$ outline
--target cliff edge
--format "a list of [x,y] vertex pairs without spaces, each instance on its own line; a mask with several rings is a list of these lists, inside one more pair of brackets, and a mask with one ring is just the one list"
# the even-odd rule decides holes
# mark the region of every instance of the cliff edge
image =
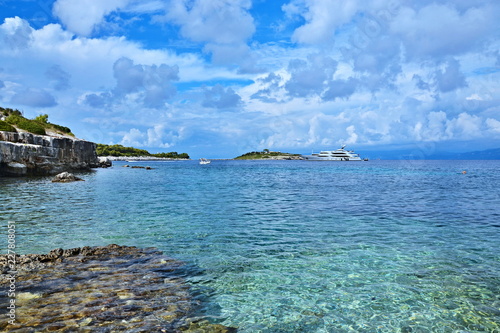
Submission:
[[63,171],[74,170],[83,170],[100,166],[96,152],[96,144],[92,142],[64,137],[54,137],[23,132],[22,133],[12,132],[0,131],[0,176],[48,175],[56,174]]

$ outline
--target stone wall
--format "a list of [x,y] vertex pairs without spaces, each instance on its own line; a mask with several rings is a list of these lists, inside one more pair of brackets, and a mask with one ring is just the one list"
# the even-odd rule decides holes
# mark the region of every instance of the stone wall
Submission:
[[96,144],[88,141],[68,138],[37,135],[29,133],[22,133],[6,132],[0,131],[0,175],[9,176],[40,175],[49,175],[71,170],[83,170],[99,166],[99,162],[96,153]]

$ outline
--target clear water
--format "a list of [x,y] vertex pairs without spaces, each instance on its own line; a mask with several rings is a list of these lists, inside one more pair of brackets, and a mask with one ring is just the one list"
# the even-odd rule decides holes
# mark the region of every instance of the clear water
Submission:
[[[198,315],[222,324],[239,328],[240,332],[500,332],[500,161],[377,161],[344,163],[330,162],[278,161],[215,161],[205,167],[194,161],[180,162],[143,162],[134,164],[153,166],[154,170],[124,168],[118,161],[112,169],[102,169],[82,176],[87,181],[65,184],[51,183],[49,178],[14,179],[0,178],[0,187],[2,220],[16,221],[18,250],[23,253],[44,252],[56,248],[117,244],[159,248],[169,255],[187,263],[185,276],[201,305]],[[6,250],[7,235],[4,224],[0,244]]]

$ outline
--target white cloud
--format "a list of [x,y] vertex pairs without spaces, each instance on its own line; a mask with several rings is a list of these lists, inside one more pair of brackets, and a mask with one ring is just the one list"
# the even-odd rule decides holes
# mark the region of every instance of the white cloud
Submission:
[[70,31],[81,36],[87,36],[91,35],[95,27],[102,22],[105,16],[114,11],[127,5],[131,0],[108,0],[104,1],[94,0],[57,0],[53,6],[53,12],[67,28]]
[[357,1],[342,2],[338,1],[322,0],[296,0],[282,7],[289,16],[300,15],[305,19],[306,23],[300,27],[296,29],[292,37],[293,41],[301,43],[308,43],[315,44],[333,40],[334,34],[336,29],[349,21],[358,10],[358,6]]
[[336,32],[345,25],[351,23],[354,18],[360,13],[376,13],[383,15],[382,10],[392,10],[397,6],[394,1],[384,1],[378,0],[369,2],[356,0],[344,1],[318,0],[293,0],[282,7],[283,11],[289,16],[300,16],[305,20],[305,24],[297,28],[293,33],[292,40],[299,43],[318,44],[333,42],[336,37]]
[[196,0],[192,1],[180,0],[172,0],[168,9],[166,16],[167,19],[176,24],[180,25],[183,36],[197,42],[203,42],[221,44],[237,44],[247,40],[255,32],[255,28],[252,17],[248,12],[251,6],[251,1],[247,0],[236,0],[232,1],[218,0]]
[[285,85],[285,88],[290,95],[296,97],[304,97],[314,95],[321,95],[327,86],[329,81],[332,80],[334,74],[337,68],[337,61],[323,54],[312,54],[308,56],[307,60],[297,59],[291,60],[288,65],[288,72],[292,75]]
[[182,0],[171,0],[166,9],[165,20],[179,26],[181,34],[192,41],[205,44],[204,51],[212,54],[212,60],[214,64],[228,66],[239,65],[241,73],[254,73],[263,71],[256,64],[255,58],[247,44],[248,40],[252,37],[256,29],[253,18],[249,12],[251,5],[251,0],[236,0],[232,1],[220,0],[196,0],[192,1]]
[[6,18],[3,23],[0,27],[0,40],[4,40],[3,41],[7,47],[14,51],[23,49],[28,48],[32,41],[32,34],[33,30],[30,26],[29,23],[16,16],[17,17],[11,18]]
[[144,141],[146,137],[146,134],[140,131],[139,129],[135,128],[131,128],[128,133],[124,134],[122,139],[120,143],[121,144],[125,146],[142,147],[144,147]]
[[202,103],[203,107],[208,107],[220,109],[224,109],[235,108],[241,105],[241,98],[231,87],[225,88],[219,84],[218,84],[213,87],[204,89],[204,93],[205,97]]
[[487,120],[486,118],[486,124],[489,130],[495,133],[500,134],[500,121],[497,120],[492,118],[488,118]]
[[125,146],[142,147],[148,147],[169,148],[175,145],[178,141],[182,139],[184,135],[184,128],[182,127],[170,131],[165,124],[158,124],[144,131],[134,128],[130,129],[127,133],[123,134],[123,138],[119,143]]
[[391,22],[391,32],[400,37],[405,47],[407,59],[414,59],[440,57],[445,57],[451,55],[459,55],[474,50],[481,46],[491,37],[493,32],[498,30],[498,21],[494,14],[496,10],[492,5],[486,4],[482,6],[471,6],[461,12],[451,4],[432,3],[419,9],[408,7],[402,7],[397,16]]

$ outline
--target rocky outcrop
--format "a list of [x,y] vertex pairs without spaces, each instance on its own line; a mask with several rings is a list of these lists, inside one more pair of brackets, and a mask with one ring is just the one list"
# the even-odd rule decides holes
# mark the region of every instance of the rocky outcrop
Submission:
[[107,168],[112,166],[112,161],[107,157],[98,157],[98,159],[99,167],[103,168]]
[[84,180],[80,178],[75,176],[74,174],[66,172],[64,172],[55,176],[52,180],[52,182],[59,182],[64,183],[78,181],[84,181]]
[[100,166],[96,153],[96,144],[91,142],[64,137],[56,137],[36,135],[29,133],[24,133],[6,132],[0,131],[0,175],[14,176],[35,175],[50,175],[69,170],[83,170]]

